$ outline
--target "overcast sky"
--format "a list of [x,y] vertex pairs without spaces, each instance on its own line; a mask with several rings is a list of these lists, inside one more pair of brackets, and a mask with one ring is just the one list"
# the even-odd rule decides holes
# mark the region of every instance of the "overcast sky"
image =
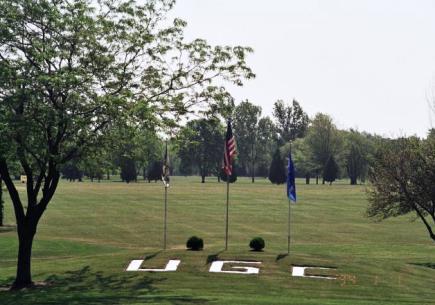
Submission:
[[[263,114],[270,115],[274,102],[279,98],[289,102],[295,97],[311,117],[317,112],[330,113],[339,128],[355,128],[387,136],[408,135],[416,134],[424,137],[431,124],[427,96],[429,92],[435,90],[435,1],[431,0],[340,0],[188,0],[179,0],[172,14],[186,20],[188,24],[186,38],[205,38],[209,43],[252,46],[256,52],[247,60],[257,75],[257,79],[247,82],[244,87],[230,90],[238,102],[246,98],[263,108]],[[435,126],[435,116],[432,121]]]

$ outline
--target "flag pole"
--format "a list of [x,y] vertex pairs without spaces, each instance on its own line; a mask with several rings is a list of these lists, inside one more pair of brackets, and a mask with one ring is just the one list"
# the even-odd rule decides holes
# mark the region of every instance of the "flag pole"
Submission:
[[[291,161],[292,143],[290,140],[289,143],[290,148],[289,155],[289,161],[288,159],[289,164],[287,180],[287,189],[288,195],[287,193],[288,205],[288,246],[287,252],[288,256],[290,254],[291,234],[291,199],[289,195],[289,188],[288,184],[290,180],[290,169]],[[294,175],[294,171],[293,174]],[[294,176],[293,177],[294,180]]]
[[289,206],[288,211],[288,252],[286,253],[290,254],[290,242],[291,238],[290,231],[290,227],[291,211],[291,202],[289,199],[288,202]]
[[223,167],[226,174],[227,186],[226,206],[225,229],[225,250],[229,249],[228,248],[228,238],[229,224],[228,226],[229,220],[229,186],[232,173],[232,164],[233,158],[236,153],[236,144],[234,136],[232,132],[231,123],[231,119],[228,119],[227,127],[227,131],[225,136],[224,153]]
[[164,240],[163,249],[166,250],[167,240],[167,189],[168,189],[166,185],[165,186],[164,203]]
[[225,236],[225,250],[229,249],[228,248],[228,230],[229,206],[229,181],[230,177],[227,173],[227,190],[226,207],[226,219]]
[[162,175],[162,179],[164,186],[165,189],[164,194],[164,228],[163,245],[163,249],[166,250],[167,246],[167,222],[168,206],[167,199],[168,195],[169,179],[169,163],[168,148],[168,144],[166,140],[165,147],[165,151],[163,165]]

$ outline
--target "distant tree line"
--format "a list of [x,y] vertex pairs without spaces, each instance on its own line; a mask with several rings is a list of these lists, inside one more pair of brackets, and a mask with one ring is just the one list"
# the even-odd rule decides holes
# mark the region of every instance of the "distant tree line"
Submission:
[[[256,177],[268,177],[272,183],[285,183],[287,156],[291,150],[295,165],[297,177],[304,178],[308,185],[313,177],[317,183],[331,183],[340,178],[349,178],[350,184],[365,183],[368,173],[369,161],[373,156],[377,147],[387,140],[379,136],[355,130],[339,130],[329,115],[321,113],[316,114],[313,118],[309,118],[297,101],[293,100],[291,104],[278,100],[274,105],[273,117],[261,116],[262,109],[247,100],[232,108],[233,127],[237,145],[237,157],[235,167],[238,175],[250,177],[253,183]],[[181,128],[174,141],[174,151],[177,165],[174,169],[175,173],[181,175],[199,175],[203,183],[208,176],[215,176],[220,179],[219,174],[222,162],[223,136],[225,128],[223,121],[216,118],[203,118],[191,121]]]
[[[232,182],[239,176],[250,177],[253,183],[256,177],[268,178],[272,183],[283,184],[286,179],[287,156],[291,152],[295,165],[296,177],[303,178],[308,185],[314,179],[316,184],[332,183],[337,179],[348,178],[352,185],[367,182],[370,161],[375,159],[376,151],[391,140],[379,136],[353,129],[341,130],[337,128],[331,116],[319,112],[310,119],[298,101],[294,100],[290,103],[286,103],[281,100],[275,101],[272,117],[262,115],[262,108],[246,100],[236,106],[232,104],[225,111],[215,112],[204,117],[188,121],[185,125],[174,129],[173,136],[169,141],[172,175],[198,175],[204,184],[207,177],[216,177],[218,181],[227,179],[222,172],[223,147],[226,117],[231,117],[237,144],[237,154]],[[62,178],[72,182],[81,181],[86,178],[92,181],[110,180],[114,174],[126,183],[135,182],[140,178],[149,182],[161,180],[164,141],[153,126],[133,126],[121,121],[112,125],[108,134],[100,144],[99,148],[89,152],[80,159],[74,159],[64,164],[61,169]],[[17,162],[10,165],[11,175],[18,179],[22,173],[21,165]]]

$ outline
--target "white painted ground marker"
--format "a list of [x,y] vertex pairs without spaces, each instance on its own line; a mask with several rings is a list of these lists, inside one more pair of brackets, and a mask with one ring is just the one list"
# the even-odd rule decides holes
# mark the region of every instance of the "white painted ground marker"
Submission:
[[312,269],[329,270],[334,268],[319,267],[315,267],[299,266],[293,266],[292,269],[292,276],[295,277],[299,277],[312,278],[327,279],[334,280],[337,278],[332,276],[310,275],[305,275],[305,270],[308,269]]
[[256,264],[260,266],[261,262],[251,261],[252,262],[244,261],[214,261],[211,265],[209,271],[210,272],[219,273],[240,274],[258,274],[259,272],[259,268],[253,267],[251,267],[233,266],[232,269],[245,270],[243,271],[222,271],[223,265],[227,263],[240,264]]
[[142,269],[140,268],[144,260],[132,260],[126,270],[127,271],[133,271],[152,272],[172,272],[176,271],[181,261],[179,260],[170,260],[167,264],[164,269]]

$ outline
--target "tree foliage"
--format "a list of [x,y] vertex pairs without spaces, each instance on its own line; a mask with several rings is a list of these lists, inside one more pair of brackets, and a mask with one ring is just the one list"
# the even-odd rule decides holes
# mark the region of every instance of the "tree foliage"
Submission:
[[346,169],[351,185],[357,185],[357,178],[364,182],[368,168],[368,154],[371,149],[371,145],[365,136],[356,131],[351,129],[345,136],[345,141],[344,156]]
[[[0,0],[0,172],[7,187],[14,206],[19,242],[18,268],[14,288],[22,288],[31,285],[30,261],[33,239],[39,221],[55,193],[60,175],[60,168],[69,161],[81,158],[103,142],[109,128],[115,121],[126,121],[144,126],[173,126],[184,116],[192,111],[213,112],[230,99],[228,92],[220,84],[224,81],[242,86],[242,80],[255,76],[246,63],[246,55],[253,50],[245,47],[209,46],[203,38],[185,42],[183,35],[185,22],[179,19],[165,20],[167,14],[174,4],[172,0],[154,0],[138,6],[134,1],[93,1],[83,0],[61,1],[39,0],[35,1],[21,0],[14,1]],[[11,179],[9,168],[17,159],[27,177],[27,210],[23,206],[22,199]]]
[[338,165],[333,156],[330,156],[325,166],[323,174],[323,180],[330,183],[331,185],[337,178],[339,173],[339,169]]
[[291,152],[294,163],[298,166],[295,169],[295,173],[297,177],[304,177],[306,181],[306,185],[310,183],[310,179],[315,172],[316,168],[316,165],[313,160],[312,156],[312,152],[311,152],[307,143],[306,138],[297,139],[291,143],[286,143],[281,149],[281,155],[287,155]]
[[205,183],[205,177],[212,173],[218,174],[219,172],[216,173],[216,169],[221,167],[223,155],[224,133],[224,128],[218,119],[214,118],[208,119],[201,119],[188,122],[180,131],[177,137],[178,155],[184,164],[194,166],[197,168],[201,177],[201,182]]
[[269,175],[268,177],[270,181],[274,184],[282,184],[286,182],[286,174],[284,162],[281,156],[279,148],[277,148],[273,156],[269,171]]
[[258,123],[257,143],[256,148],[256,159],[257,169],[256,171],[258,176],[266,177],[268,176],[269,168],[274,150],[277,140],[277,135],[276,128],[272,120],[267,116],[260,119]]
[[129,183],[133,181],[136,182],[137,180],[137,170],[135,160],[131,157],[127,155],[123,156],[121,156],[120,161],[120,166],[121,170],[120,174],[121,180],[127,182],[125,183]]
[[282,100],[278,100],[274,105],[273,114],[276,120],[277,130],[281,138],[284,142],[288,142],[305,136],[308,127],[309,119],[307,114],[303,110],[299,103],[295,100],[292,101],[292,105],[286,105]]
[[257,141],[259,132],[259,120],[261,113],[261,107],[254,105],[247,100],[242,102],[235,108],[233,117],[234,117],[233,121],[234,133],[237,139],[238,161],[240,166],[244,171],[244,173],[249,173],[254,183],[255,178],[255,165],[257,157],[257,149],[258,145]]
[[311,155],[315,164],[317,168],[317,172],[323,172],[327,162],[330,156],[335,155],[340,151],[341,145],[342,142],[337,129],[330,116],[326,115],[327,114],[317,113],[312,121],[307,134],[306,140],[309,147],[311,151]]
[[163,165],[161,161],[155,161],[151,163],[147,174],[147,178],[148,182],[154,181],[155,182],[162,179],[162,173]]
[[368,216],[380,220],[392,217],[403,215],[414,212],[424,225],[428,232],[431,239],[435,242],[435,140],[429,138],[424,141],[414,137],[410,138],[400,138],[396,140],[390,140],[379,147],[374,158],[372,167],[369,173],[369,178],[371,183],[371,187],[368,193],[370,204],[367,211]]
[[75,180],[81,181],[83,176],[83,172],[79,167],[77,163],[77,162],[70,161],[63,166],[61,172],[64,178],[70,181],[77,181]]

